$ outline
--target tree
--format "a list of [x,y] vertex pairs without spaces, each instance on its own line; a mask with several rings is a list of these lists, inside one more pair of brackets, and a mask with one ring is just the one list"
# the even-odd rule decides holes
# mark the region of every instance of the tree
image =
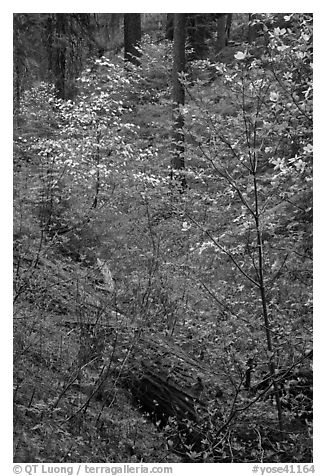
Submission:
[[140,53],[139,48],[141,40],[141,15],[138,13],[125,13],[124,16],[124,54],[125,60],[137,66],[140,64]]
[[167,13],[166,16],[166,33],[165,35],[166,39],[170,40],[171,42],[173,39],[173,35],[174,23],[173,18],[174,20],[174,14],[172,13]]
[[[46,67],[45,53],[43,45],[42,36],[43,26],[41,14],[22,14],[13,14],[13,49],[14,71],[14,108],[18,113],[20,106],[20,101],[25,89],[35,80],[44,80],[46,75],[47,68]],[[38,44],[38,48],[35,48],[35,44]]]
[[232,13],[228,13],[227,15],[226,24],[226,44],[227,46],[230,36],[231,32],[232,18]]
[[226,32],[226,23],[227,15],[225,14],[218,14],[217,21],[217,52],[221,51],[225,46],[227,41]]
[[[185,103],[185,93],[184,86],[180,80],[180,75],[184,74],[186,61],[185,56],[186,21],[186,14],[183,13],[179,14],[174,14],[174,52],[173,75],[173,131],[174,147],[172,161],[172,169],[181,170],[185,168],[184,153],[184,138],[183,129],[184,121],[182,109]],[[185,185],[184,177],[181,181],[182,188]]]
[[66,63],[67,41],[66,37],[67,29],[67,14],[59,13],[55,15],[55,20],[54,24],[55,34],[55,46],[53,51],[54,55],[53,60],[50,64],[54,74],[55,80],[55,85],[57,89],[58,93],[58,97],[62,98],[66,98]]
[[192,55],[194,59],[202,59],[207,57],[208,48],[206,42],[207,38],[209,38],[210,34],[211,18],[211,14],[187,14],[187,31],[189,42],[193,50],[193,55]]
[[[223,183],[223,193],[233,198],[239,209],[228,221],[233,223],[231,230],[228,223],[222,224],[220,209],[228,206],[229,198],[225,198],[225,205],[207,192],[208,203],[213,216],[210,220],[203,211],[202,226],[197,219],[192,221],[209,239],[204,249],[211,244],[216,250],[216,260],[224,253],[229,261],[229,268],[234,274],[232,286],[240,276],[238,291],[231,299],[232,291],[228,290],[227,304],[237,317],[260,316],[260,321],[254,318],[249,325],[254,327],[259,322],[261,336],[257,341],[257,348],[251,347],[256,356],[265,354],[265,361],[259,365],[268,368],[270,387],[275,395],[280,432],[282,433],[284,416],[280,392],[282,383],[280,376],[290,372],[293,365],[292,352],[299,363],[303,357],[307,338],[295,322],[298,314],[309,330],[311,290],[309,286],[311,275],[311,205],[312,127],[312,19],[307,15],[285,15],[287,28],[275,27],[274,16],[262,17],[261,21],[269,35],[268,54],[255,59],[254,48],[235,53],[235,66],[217,66],[223,74],[223,82],[213,89],[210,101],[206,96],[198,100],[197,109],[188,106],[184,129],[193,135],[191,143],[198,141],[198,150],[194,152],[187,148],[190,164],[194,164],[202,153],[203,163],[197,172],[200,178],[206,177],[208,192],[216,183],[215,196],[221,189],[219,184]],[[228,102],[234,105],[232,114],[225,114],[222,106],[216,107],[216,94],[223,90]],[[219,221],[219,228],[212,226],[212,231],[207,231],[207,224]],[[232,331],[232,345],[234,342],[234,332],[239,332],[239,319]],[[199,135],[200,119],[205,109],[206,115]],[[250,367],[243,362],[247,369],[247,386],[249,385]],[[213,260],[210,254],[209,274]],[[304,281],[307,287],[298,291]],[[288,336],[296,335],[291,343]],[[245,292],[245,296],[240,299],[240,292]],[[217,286],[215,293],[219,295],[220,290]],[[265,341],[263,350],[258,348]],[[247,299],[250,293],[253,301]],[[218,297],[216,302],[224,302]],[[225,275],[219,278],[225,281]]]
[[[212,31],[214,27],[212,29],[212,23],[214,23],[216,14],[198,13],[185,13],[186,21],[186,36],[192,51],[190,55],[190,59],[202,59],[207,57],[208,50],[207,41],[211,36]],[[172,41],[173,40],[174,24],[174,14],[168,13],[166,20],[166,38]]]
[[13,18],[13,44],[14,66],[14,108],[15,112],[18,112],[20,108],[20,104],[22,88],[22,78],[27,69],[26,64],[26,51],[24,47],[22,36],[22,32],[24,27],[25,16],[16,14]]
[[248,42],[251,43],[255,40],[257,32],[257,27],[255,22],[256,18],[256,14],[250,13],[248,15]]

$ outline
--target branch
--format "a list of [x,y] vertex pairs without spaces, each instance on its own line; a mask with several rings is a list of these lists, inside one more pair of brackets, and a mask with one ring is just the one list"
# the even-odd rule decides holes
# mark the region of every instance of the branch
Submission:
[[203,228],[197,221],[186,212],[185,215],[200,229],[206,234],[215,245],[218,249],[228,256],[239,271],[253,284],[257,287],[259,288],[260,284],[248,275],[246,271],[244,271],[233,256],[231,252],[226,249],[216,241],[216,240],[207,229]]

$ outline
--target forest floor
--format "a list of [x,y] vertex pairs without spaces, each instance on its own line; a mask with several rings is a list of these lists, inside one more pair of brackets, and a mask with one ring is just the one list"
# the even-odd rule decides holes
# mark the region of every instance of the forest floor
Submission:
[[[83,383],[79,383],[73,367],[78,356],[79,342],[78,331],[62,326],[57,315],[41,312],[26,302],[20,305],[14,314],[15,337],[15,348],[20,350],[15,353],[14,430],[14,462],[94,462],[180,462],[180,457],[170,452],[162,432],[147,416],[142,413],[128,391],[117,384],[114,378],[109,376],[106,381],[101,397],[93,394],[98,374],[94,365],[90,364],[83,369]],[[104,406],[102,398],[106,399]]]

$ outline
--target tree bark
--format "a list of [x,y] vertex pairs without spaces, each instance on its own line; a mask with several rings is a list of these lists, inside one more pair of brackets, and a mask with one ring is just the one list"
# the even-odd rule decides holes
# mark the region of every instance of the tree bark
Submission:
[[167,13],[166,20],[166,39],[170,40],[171,42],[173,39],[174,21],[174,14],[172,13]]
[[259,287],[265,331],[267,348],[269,359],[269,370],[275,393],[275,397],[278,416],[279,429],[282,435],[284,429],[283,414],[280,396],[280,389],[276,377],[276,368],[271,329],[271,324],[268,310],[268,306],[265,286],[264,265],[263,242],[262,238],[260,214],[258,184],[256,174],[257,166],[255,161],[255,165],[253,168],[253,179],[255,202],[255,212],[254,216],[257,239],[258,261],[258,265],[257,267],[259,279]]
[[193,59],[202,59],[207,57],[207,48],[206,41],[210,34],[210,19],[208,14],[200,14],[187,14],[187,28],[188,38],[191,46],[193,50]]
[[[179,75],[185,71],[185,40],[186,14],[182,13],[180,14],[174,14],[174,53],[173,76],[173,131],[174,147],[172,161],[172,169],[180,170],[185,168],[184,153],[184,136],[183,132],[184,118],[181,110],[185,103],[185,92],[183,84],[180,82]],[[184,179],[181,178],[180,174],[171,172],[174,179],[179,179],[183,188],[185,186]]]
[[217,19],[217,52],[220,52],[226,45],[226,14],[219,14],[218,18]]
[[230,38],[230,37],[232,21],[232,13],[228,13],[227,15],[226,24],[226,44],[227,46]]
[[13,22],[13,62],[14,66],[13,70],[14,76],[14,98],[13,96],[14,102],[14,116],[17,120],[19,117],[21,99],[22,83],[22,73],[21,75],[22,65],[21,54],[19,50],[19,27],[20,29],[19,19],[18,15],[14,15]]
[[255,14],[249,13],[248,16],[248,42],[251,43],[256,39],[257,31],[257,30],[256,26],[251,24],[251,23],[255,18]]
[[124,56],[125,60],[139,67],[140,61],[140,57],[141,55],[138,49],[140,45],[141,39],[141,17],[140,13],[124,13]]
[[66,32],[67,14],[62,13],[58,13],[55,18],[56,38],[55,58],[53,60],[53,68],[55,79],[55,84],[57,91],[59,97],[65,99],[66,95],[66,41],[67,43]]

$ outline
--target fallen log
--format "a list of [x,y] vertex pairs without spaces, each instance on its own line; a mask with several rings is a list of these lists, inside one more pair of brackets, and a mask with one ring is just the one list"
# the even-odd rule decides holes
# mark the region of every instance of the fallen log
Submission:
[[182,388],[169,376],[159,374],[157,369],[152,368],[148,365],[144,364],[143,369],[143,376],[138,380],[134,380],[131,390],[134,396],[144,410],[163,426],[166,425],[170,417],[174,418],[178,421],[191,420],[195,422],[199,421],[198,414],[198,408],[205,409],[205,404],[191,388],[187,387]]

